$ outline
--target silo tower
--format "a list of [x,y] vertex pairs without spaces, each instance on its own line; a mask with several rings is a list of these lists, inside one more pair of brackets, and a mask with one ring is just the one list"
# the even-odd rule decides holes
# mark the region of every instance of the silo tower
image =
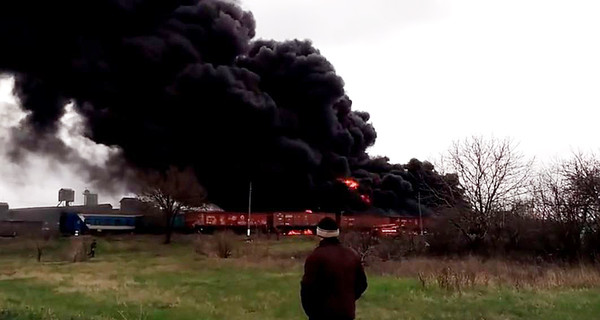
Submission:
[[84,196],[84,206],[98,206],[98,194],[94,194],[89,191],[90,190],[85,190],[83,194]]

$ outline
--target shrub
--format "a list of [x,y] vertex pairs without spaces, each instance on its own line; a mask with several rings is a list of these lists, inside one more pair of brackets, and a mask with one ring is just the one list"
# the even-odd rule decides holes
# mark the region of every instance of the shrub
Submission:
[[194,237],[193,244],[192,242],[194,252],[199,255],[202,256],[206,257],[210,255],[210,243],[211,237],[203,235],[197,235]]
[[460,292],[464,289],[473,288],[475,285],[476,274],[474,272],[462,270],[463,271],[457,271],[448,266],[443,268],[438,272],[436,276],[437,284],[440,288],[449,291],[456,291]]
[[231,257],[235,248],[236,243],[234,234],[230,232],[220,232],[214,235],[214,244],[216,253],[219,258],[227,258]]
[[66,249],[65,255],[65,259],[72,262],[81,262],[89,260],[88,252],[89,246],[91,242],[87,237],[71,237],[69,245]]
[[352,231],[347,233],[342,234],[341,239],[342,243],[354,250],[358,253],[363,263],[366,263],[368,259],[374,251],[375,247],[378,243],[377,239],[373,237],[370,233]]
[[19,315],[9,310],[0,309],[0,320],[16,320],[20,318]]
[[381,238],[375,250],[376,256],[383,261],[387,261],[391,260],[394,261],[398,261],[402,259],[406,252],[405,244],[401,238]]

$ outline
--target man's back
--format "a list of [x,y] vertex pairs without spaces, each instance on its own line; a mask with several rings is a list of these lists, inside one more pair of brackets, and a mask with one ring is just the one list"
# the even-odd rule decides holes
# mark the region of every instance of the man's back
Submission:
[[301,284],[301,295],[303,307],[310,320],[327,319],[355,319],[355,302],[367,288],[366,277],[358,255],[350,249],[340,244],[337,238],[323,239],[320,244],[307,259],[305,265],[305,272]]

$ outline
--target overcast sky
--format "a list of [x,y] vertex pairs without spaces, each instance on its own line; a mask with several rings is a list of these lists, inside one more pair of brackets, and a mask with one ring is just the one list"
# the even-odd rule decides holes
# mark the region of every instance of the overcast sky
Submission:
[[[378,133],[378,139],[370,154],[387,155],[395,162],[406,163],[410,158],[433,159],[446,149],[453,140],[473,135],[509,136],[520,142],[521,151],[540,160],[568,155],[571,150],[597,151],[599,144],[597,140],[600,100],[600,1],[566,0],[375,0],[365,1],[343,0],[245,0],[242,5],[255,14],[258,37],[279,40],[298,38],[311,40],[333,64],[346,83],[346,90],[354,102],[354,109],[368,111]],[[35,169],[27,173],[0,158],[0,175],[5,177],[8,169],[18,173],[23,179],[0,180],[0,201],[8,201],[12,207],[25,205],[56,204],[57,189],[64,186],[76,188],[79,195],[86,184],[66,168],[43,159],[34,159],[26,167]],[[15,119],[6,119],[6,111],[15,105],[9,94],[11,85],[5,81],[0,86],[0,144],[4,126]],[[100,195],[100,200],[115,201]]]

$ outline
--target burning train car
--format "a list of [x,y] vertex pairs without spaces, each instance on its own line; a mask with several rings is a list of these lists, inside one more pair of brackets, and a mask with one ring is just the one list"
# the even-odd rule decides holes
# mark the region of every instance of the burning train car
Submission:
[[188,231],[196,231],[204,233],[212,233],[216,231],[229,230],[239,233],[243,233],[249,228],[250,228],[264,232],[268,232],[267,227],[270,224],[268,220],[273,216],[265,213],[254,213],[249,216],[247,213],[232,212],[214,211],[194,211],[194,212],[185,212],[185,228]]

